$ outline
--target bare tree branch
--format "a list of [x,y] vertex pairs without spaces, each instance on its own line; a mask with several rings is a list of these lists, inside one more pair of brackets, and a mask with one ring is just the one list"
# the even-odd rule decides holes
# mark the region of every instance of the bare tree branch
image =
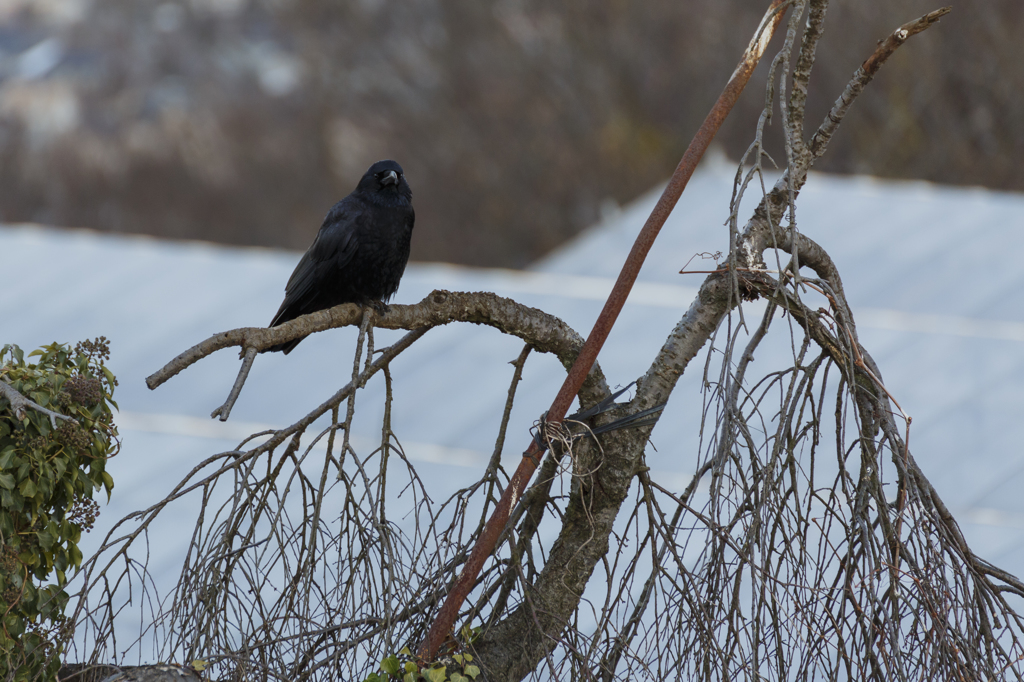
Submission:
[[57,429],[56,419],[60,419],[70,421],[75,421],[73,418],[50,410],[39,405],[24,396],[16,390],[4,380],[0,378],[0,397],[6,398],[10,404],[11,411],[18,420],[24,419],[26,414],[26,410],[31,409],[40,412],[48,417],[51,423],[52,428]]
[[[205,656],[228,678],[332,679],[365,676],[385,654],[419,643],[445,620],[433,619],[442,600],[449,605],[485,528],[497,523],[497,543],[470,577],[468,603],[455,600],[454,616],[479,629],[441,632],[437,661],[457,670],[456,656],[471,652],[488,679],[762,679],[1024,679],[1024,622],[1011,600],[1024,596],[1023,582],[976,556],[909,450],[909,423],[859,337],[840,275],[825,247],[798,230],[794,206],[807,173],[870,76],[898,44],[945,13],[932,13],[894,34],[866,61],[810,142],[803,141],[807,89],[827,7],[827,0],[794,0],[784,51],[773,60],[762,116],[744,168],[738,170],[730,218],[729,255],[704,282],[628,400],[572,424],[539,420],[537,430],[551,446],[534,485],[515,488],[500,464],[517,385],[532,349],[555,353],[567,368],[580,353],[582,339],[557,319],[494,295],[435,292],[415,306],[396,306],[374,326],[415,329],[371,363],[357,344],[351,383],[295,424],[204,462],[163,502],[139,515],[82,568],[96,608],[81,607],[102,640],[118,610],[113,584],[145,569],[132,561],[126,547],[146,537],[157,512],[189,492],[203,497],[200,516],[172,605],[154,610],[160,651]],[[391,424],[392,386],[388,363],[430,328],[455,320],[487,324],[527,341],[513,368],[492,457],[478,479],[451,493],[423,483]],[[709,346],[698,397],[685,409],[701,410],[698,448],[669,444],[695,474],[675,486],[647,468],[646,449],[653,424],[694,358]],[[340,306],[272,330],[242,329],[215,336],[178,357],[149,380],[152,387],[219,348],[237,344],[248,358],[267,346],[317,330],[359,322],[357,306]],[[378,370],[386,374],[380,443],[367,445],[348,439],[354,409],[342,418],[339,407]],[[787,171],[771,190],[764,187],[762,134],[776,104],[783,112]],[[610,394],[596,365],[579,396],[584,406],[597,405]],[[763,200],[742,229],[738,226],[739,200],[756,177]],[[488,516],[502,485],[515,496],[508,517]],[[756,328],[747,329],[742,310],[758,298],[767,302]],[[299,440],[329,411],[331,420],[303,446]],[[410,654],[402,662],[422,666],[430,662]]]
[[815,158],[820,157],[852,103],[871,80],[885,62],[908,38],[929,28],[951,11],[952,7],[943,7],[905,24],[897,29],[880,43],[878,47],[856,72],[828,114],[825,121],[816,132],[809,143],[810,149]]
[[[557,640],[597,562],[608,550],[607,539],[616,515],[637,469],[649,429],[633,433],[618,433],[603,442],[603,458],[581,447],[574,468],[599,472],[591,476],[583,476],[568,503],[562,533],[556,541],[534,586],[535,602],[548,605],[545,613],[535,614],[523,605],[507,619],[495,625],[477,646],[477,650],[489,664],[489,670],[500,679],[518,679],[527,673]],[[711,337],[726,314],[738,303],[725,279],[714,274],[703,283],[697,298],[673,331],[640,384],[630,407],[635,412],[665,402],[688,364]],[[773,230],[804,181],[813,159],[825,151],[822,143],[809,154],[793,158],[793,165],[759,205],[734,253],[741,267],[756,268],[763,263],[762,253],[782,237]],[[811,32],[803,47],[808,51],[814,51],[820,26]],[[838,125],[848,106],[838,113],[832,112],[824,125]],[[801,57],[801,72],[806,80],[813,53]],[[820,23],[824,16],[824,6],[817,2],[817,13],[811,19]],[[509,640],[521,643],[512,649],[502,644]],[[543,626],[538,632],[534,627],[537,621]]]
[[[392,305],[387,313],[374,316],[374,326],[389,329],[411,329],[440,326],[454,322],[469,322],[491,326],[503,332],[521,338],[539,351],[553,354],[567,367],[571,365],[584,341],[580,336],[557,317],[491,293],[468,293],[436,290],[415,305]],[[147,385],[152,390],[201,359],[219,350],[234,346],[262,351],[272,346],[319,331],[358,324],[362,319],[362,308],[354,304],[343,304],[333,308],[309,314],[274,328],[240,328],[215,335],[182,353],[146,379]]]

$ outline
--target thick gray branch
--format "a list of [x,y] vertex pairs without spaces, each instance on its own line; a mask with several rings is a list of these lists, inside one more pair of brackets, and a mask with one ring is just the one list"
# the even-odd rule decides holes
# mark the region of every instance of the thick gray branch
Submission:
[[[555,354],[566,368],[570,366],[583,342],[582,338],[559,318],[492,293],[481,292],[471,293],[436,290],[415,305],[392,305],[389,312],[374,316],[374,327],[393,329],[411,329],[444,325],[453,322],[469,322],[488,325],[529,342],[536,350]],[[252,347],[262,351],[272,346],[319,331],[359,324],[362,318],[362,309],[354,304],[343,304],[332,308],[305,315],[280,326],[271,328],[241,328],[217,334],[182,353],[146,379],[148,388],[154,389],[189,366],[218,350],[234,346]]]
[[50,410],[39,405],[33,401],[25,397],[6,382],[0,378],[0,397],[6,398],[9,402],[11,407],[11,411],[18,420],[24,419],[26,410],[30,409],[38,411],[49,417],[52,428],[57,429],[56,419],[61,419],[74,422],[73,418]]
[[[535,350],[554,354],[568,370],[583,344],[583,338],[562,320],[541,310],[523,305],[513,300],[485,292],[466,293],[435,290],[415,305],[392,305],[386,314],[375,314],[372,321],[375,327],[391,329],[408,329],[429,328],[455,322],[468,322],[490,326],[528,342]],[[272,346],[319,331],[359,324],[363,314],[362,308],[354,304],[343,304],[333,308],[308,314],[275,328],[241,328],[217,334],[180,354],[146,379],[147,387],[154,389],[191,365],[219,350],[234,346],[241,346],[243,357],[251,349],[262,351]],[[607,395],[607,386],[599,367],[595,364],[581,390],[581,398],[586,405],[595,402]],[[245,381],[241,371],[238,379]]]

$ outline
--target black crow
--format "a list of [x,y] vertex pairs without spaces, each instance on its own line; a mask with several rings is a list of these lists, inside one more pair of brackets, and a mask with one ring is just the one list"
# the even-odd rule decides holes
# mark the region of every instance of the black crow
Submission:
[[[312,244],[300,260],[286,285],[284,301],[269,326],[274,327],[300,316],[348,302],[373,306],[379,310],[387,310],[386,302],[397,290],[409,257],[414,215],[411,199],[412,193],[400,165],[391,159],[372,164],[352,193],[332,207]],[[289,353],[304,336],[266,349]]]

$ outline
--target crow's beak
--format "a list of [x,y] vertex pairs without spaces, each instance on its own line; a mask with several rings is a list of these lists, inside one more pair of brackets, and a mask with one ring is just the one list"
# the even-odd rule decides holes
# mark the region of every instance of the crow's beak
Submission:
[[385,173],[382,177],[380,181],[382,186],[385,186],[397,184],[398,180],[398,175],[395,171],[391,170]]

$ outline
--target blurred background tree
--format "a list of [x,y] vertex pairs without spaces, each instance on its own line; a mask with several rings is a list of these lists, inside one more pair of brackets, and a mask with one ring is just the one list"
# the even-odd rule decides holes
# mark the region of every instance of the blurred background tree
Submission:
[[[378,0],[339,3],[319,0],[2,0],[0,15],[0,222],[27,221],[229,243],[306,248],[330,205],[350,191],[369,163],[388,156],[402,162],[413,187],[418,216],[413,259],[521,267],[667,177],[731,69],[767,3],[736,0],[651,0],[641,8],[626,2],[571,0],[553,7],[538,0],[502,0],[492,3]],[[848,119],[819,170],[1024,190],[1024,168],[1012,162],[1024,155],[1024,48],[1014,35],[1024,19],[1021,0],[977,0],[956,6],[949,22],[921,37],[914,50],[896,55]],[[808,109],[809,120],[817,120],[831,103],[819,93],[837,93],[880,34],[938,5],[921,0],[835,0],[826,19],[834,39],[822,47]],[[730,157],[739,158],[763,103],[759,87],[751,87],[718,138]]]

